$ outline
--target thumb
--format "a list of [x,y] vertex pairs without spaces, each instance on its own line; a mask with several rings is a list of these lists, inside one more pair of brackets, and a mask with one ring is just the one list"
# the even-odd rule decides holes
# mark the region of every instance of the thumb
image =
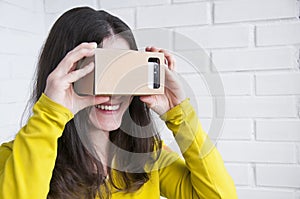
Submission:
[[164,101],[161,99],[159,99],[157,95],[153,95],[149,96],[141,96],[140,99],[142,102],[146,103],[147,107],[150,108],[159,115],[161,115],[166,112],[166,108],[162,105],[165,103],[158,103]]
[[146,103],[146,104],[148,107],[149,108],[153,107],[155,104],[155,100],[154,96],[150,95],[146,95],[148,96],[140,96],[140,100],[145,103]]

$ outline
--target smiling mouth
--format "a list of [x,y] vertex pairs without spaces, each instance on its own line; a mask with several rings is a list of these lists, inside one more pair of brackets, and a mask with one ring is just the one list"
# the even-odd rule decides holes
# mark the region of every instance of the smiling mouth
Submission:
[[108,111],[116,111],[120,108],[120,104],[114,105],[110,105],[98,104],[100,105],[95,105],[96,108],[101,110]]

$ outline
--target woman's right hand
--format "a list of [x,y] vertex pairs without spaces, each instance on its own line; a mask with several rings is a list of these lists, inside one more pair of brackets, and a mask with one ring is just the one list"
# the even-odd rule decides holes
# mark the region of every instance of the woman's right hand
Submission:
[[49,98],[67,108],[75,115],[79,111],[86,107],[94,105],[103,103],[109,100],[109,97],[101,96],[80,96],[75,93],[73,87],[72,83],[78,80],[94,70],[94,62],[90,63],[81,69],[75,70],[77,62],[84,57],[88,57],[93,56],[95,52],[95,48],[97,47],[97,43],[93,42],[91,43],[83,43],[77,46],[64,57],[58,65],[49,75],[47,79],[46,87],[44,92]]

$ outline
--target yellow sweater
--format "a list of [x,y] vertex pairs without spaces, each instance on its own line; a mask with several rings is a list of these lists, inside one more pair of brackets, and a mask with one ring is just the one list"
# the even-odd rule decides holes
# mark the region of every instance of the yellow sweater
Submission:
[[[158,199],[160,195],[172,199],[188,199],[192,198],[211,199],[217,198],[228,199],[237,199],[235,187],[233,181],[225,169],[222,159],[217,150],[210,142],[206,134],[202,129],[195,112],[188,100],[186,100],[168,112],[161,117],[166,123],[168,127],[173,133],[185,160],[182,160],[177,154],[166,149],[162,150],[161,156],[157,162],[155,169],[151,173],[150,180],[146,183],[135,193],[125,193],[117,192],[112,194],[112,199],[124,198],[145,199]],[[46,199],[49,189],[50,182],[57,154],[57,139],[61,136],[66,123],[74,117],[69,110],[53,101],[43,94],[33,108],[33,114],[26,125],[18,133],[14,141],[0,145],[0,199]]]

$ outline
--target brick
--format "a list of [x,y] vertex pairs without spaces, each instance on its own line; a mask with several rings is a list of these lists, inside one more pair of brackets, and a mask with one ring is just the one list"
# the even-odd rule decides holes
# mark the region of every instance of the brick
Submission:
[[211,126],[212,119],[204,118],[199,118],[201,124],[203,129],[205,132],[209,132],[210,124]]
[[250,180],[249,175],[249,169],[250,171],[249,165],[245,164],[225,164],[227,170],[233,179],[235,185],[249,185]]
[[30,95],[30,91],[29,88],[30,82],[29,80],[15,79],[10,79],[8,80],[2,80],[0,83],[0,85],[3,85],[0,88],[0,103],[5,103],[20,102],[24,102],[28,99]]
[[287,69],[296,68],[298,64],[297,63],[297,49],[292,47],[285,47],[281,48],[256,49],[252,50],[216,50],[212,52],[212,59],[213,63],[218,71],[237,71],[258,70],[266,70],[283,69]]
[[88,6],[96,9],[97,7],[97,0],[75,0],[69,1],[51,0],[45,0],[44,2],[45,12],[48,13],[56,13],[61,12],[61,13],[75,7]]
[[201,74],[183,74],[182,76],[185,81],[184,81],[187,86],[186,85],[185,92],[186,92],[188,96],[210,96],[209,88],[206,83],[206,81],[203,75]]
[[[249,30],[250,32],[249,26],[245,25],[241,25],[237,26],[218,26],[200,27],[178,28],[175,30],[184,36],[188,37],[195,42],[200,46],[204,48],[220,48],[243,47],[247,47],[249,43]],[[190,49],[194,47],[187,43],[183,40],[178,39],[178,41],[175,45],[175,49]]]
[[194,2],[205,1],[207,0],[173,0],[173,3],[183,3]]
[[[249,162],[262,163],[296,163],[296,148],[293,144],[287,143],[282,143],[262,142],[240,141],[219,141],[217,144],[217,148],[218,148],[225,162],[236,162],[245,163]],[[279,179],[281,178],[276,178]]]
[[45,26],[46,32],[49,32],[52,27],[58,18],[60,17],[61,13],[46,13],[44,14],[45,16]]
[[256,136],[257,140],[274,141],[300,141],[300,120],[282,120],[284,119],[278,120],[265,120],[261,119],[256,121]]
[[170,0],[153,0],[149,1],[143,0],[121,0],[123,1],[115,0],[101,0],[100,3],[101,7],[105,8],[106,9],[116,8],[131,7],[139,7],[143,6],[148,7],[146,6],[161,5],[170,3]]
[[[39,12],[43,13],[43,17],[45,14],[45,12],[44,1],[34,1],[34,5],[33,8],[35,12]],[[12,0],[15,1],[19,1],[17,0]],[[27,4],[26,6],[28,6]],[[43,20],[44,22],[44,19]]]
[[1,128],[0,145],[5,142],[9,142],[9,141],[13,140],[16,134],[20,128],[18,124],[16,124],[14,125],[2,126]]
[[138,46],[138,48],[144,50],[145,47],[150,46],[154,46],[156,47],[165,49],[169,51],[172,49],[173,35],[173,31],[168,29],[154,28],[143,28],[141,29],[136,29],[132,31],[135,37],[136,42]]
[[17,79],[21,78],[23,79],[30,80],[34,78],[34,73],[36,69],[37,66],[38,58],[37,56],[21,55],[19,56],[10,56],[14,59],[11,62],[12,78]]
[[189,96],[193,105],[193,106],[198,114],[199,117],[208,118],[212,118],[214,109],[216,108],[215,105],[213,98],[209,97],[197,97]]
[[220,139],[233,140],[250,140],[252,136],[251,136],[253,132],[253,124],[252,120],[248,119],[225,119],[224,122],[221,134]]
[[208,53],[202,49],[197,49],[199,50],[183,51],[175,51],[174,55],[176,66],[175,70],[179,73],[184,74],[203,74],[210,73],[211,58],[210,57]]
[[150,27],[178,27],[182,26],[195,25],[208,24],[209,19],[208,18],[208,3],[203,2],[203,3],[184,4],[180,5],[159,6],[151,7],[141,7],[137,9],[137,28]]
[[300,44],[300,36],[299,38],[300,32],[300,22],[294,22],[292,23],[268,24],[266,25],[257,25],[256,30],[256,45],[259,46],[263,46],[282,45],[291,45]]
[[[271,189],[256,187],[258,188],[237,188],[238,198],[249,199],[254,199],[252,198],[259,199],[270,199],[268,198],[277,199],[295,199],[295,195],[294,191],[290,190],[283,190]],[[278,178],[277,180],[279,180]]]
[[[226,118],[244,118],[255,117],[260,118],[293,117],[298,117],[297,112],[297,103],[295,98],[290,96],[281,97],[277,97],[226,97],[225,102]],[[217,99],[217,110],[224,108],[222,104],[222,98]],[[221,117],[219,111],[217,115]]]
[[286,73],[280,72],[282,73],[270,74],[260,74],[256,75],[256,91],[257,95],[291,95],[296,94],[294,95],[300,94],[300,73],[298,72],[290,72]]
[[262,186],[282,187],[286,187],[290,188],[294,187],[295,188],[299,188],[300,186],[300,166],[288,165],[257,165],[256,168],[256,175],[257,185]]
[[214,18],[215,23],[225,23],[246,21],[259,20],[277,19],[294,18],[298,18],[297,2],[294,0],[284,0],[286,1],[278,0],[266,0],[262,1],[258,0],[246,0],[242,1],[225,1],[215,2],[214,6],[216,7],[214,11],[215,15],[215,20]]
[[20,122],[20,120],[25,108],[25,103],[0,103],[0,111],[1,109],[0,116],[0,126],[5,126],[19,124]]
[[11,66],[12,60],[12,56],[1,54],[0,53],[1,67],[0,80],[4,79],[8,79],[11,78],[12,74],[12,64]]
[[24,55],[37,56],[40,49],[43,43],[43,39],[42,35],[35,35],[30,33],[13,30],[6,29],[0,32],[0,41],[1,45],[0,49],[0,53],[19,55]]
[[16,0],[2,0],[5,2],[9,2],[7,3],[12,4],[18,6],[22,8],[36,12],[42,12],[44,11],[43,6],[43,1],[29,0],[24,1]]
[[[251,74],[222,74],[221,77],[223,83],[225,94],[225,96],[236,95],[251,95],[252,91],[251,86],[252,88],[253,78]],[[212,79],[211,84],[216,80]]]
[[113,9],[109,11],[112,15],[116,16],[126,23],[131,29],[135,28],[135,9],[133,8],[128,8],[123,9]]
[[22,30],[28,32],[36,33],[40,33],[41,30],[44,29],[43,14],[44,13],[35,12],[29,11],[31,10],[26,10],[20,7],[9,4],[8,3],[0,2],[0,26],[9,28],[14,29]]
[[[212,74],[204,74],[198,73],[200,74],[182,74],[183,77],[189,85],[191,89],[190,91],[196,96],[216,96],[221,95],[222,97],[225,93],[225,96],[234,95],[251,95],[252,76],[247,74],[238,74],[232,75],[224,74],[220,75]],[[221,83],[224,89],[223,90],[220,86]],[[216,84],[219,80],[220,84],[217,84]]]

